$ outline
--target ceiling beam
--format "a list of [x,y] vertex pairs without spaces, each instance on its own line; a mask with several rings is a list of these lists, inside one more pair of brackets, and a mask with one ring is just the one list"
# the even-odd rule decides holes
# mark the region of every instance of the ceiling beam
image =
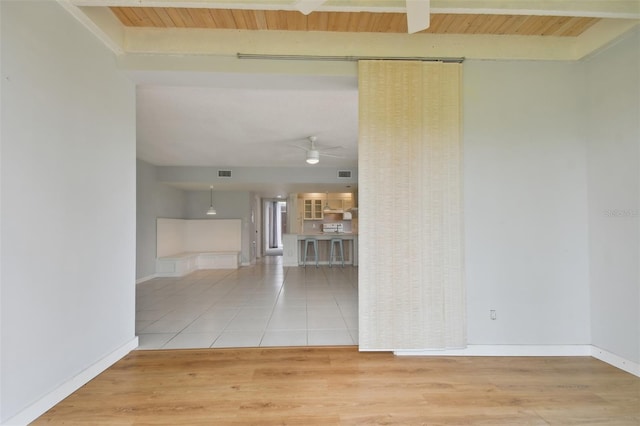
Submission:
[[[640,19],[640,2],[636,0],[431,0],[431,13],[476,14],[532,15],[549,16],[574,16],[631,19]],[[67,0],[77,6],[161,7],[272,10],[299,10],[302,3],[307,3],[320,11],[355,12],[369,11],[374,12],[406,12],[405,0],[267,0],[263,1],[251,0]]]
[[431,12],[430,5],[430,0],[406,0],[407,27],[409,34],[413,34],[429,28],[430,24],[430,16]]
[[[170,29],[158,31],[152,28],[127,28],[127,54],[168,55],[180,54],[182,58],[187,55],[214,55],[224,57],[235,57],[238,52],[268,55],[280,55],[284,53],[291,55],[342,56],[400,57],[463,57],[469,59],[567,60],[575,60],[575,38],[511,36],[447,35],[429,34],[419,37],[406,34],[296,32],[294,38],[289,31],[260,31],[234,30],[231,44],[228,30]],[[276,61],[289,63],[300,61]]]
[[319,8],[326,0],[297,0],[295,5],[296,9],[302,13],[302,14],[307,15],[313,12]]

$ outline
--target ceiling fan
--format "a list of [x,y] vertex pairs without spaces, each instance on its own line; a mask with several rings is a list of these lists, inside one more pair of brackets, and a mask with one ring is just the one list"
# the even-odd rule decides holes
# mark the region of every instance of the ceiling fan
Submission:
[[[430,0],[405,0],[407,19],[408,33],[411,34],[427,29],[430,25]],[[316,10],[326,2],[326,0],[297,0],[294,6],[296,9],[305,15],[307,15]]]
[[331,154],[324,152],[326,151],[343,148],[341,146],[325,147],[320,150],[316,144],[317,138],[316,136],[308,136],[309,146],[293,145],[298,148],[306,151],[306,162],[309,164],[316,164],[320,161],[320,156],[326,156],[330,157],[343,158],[343,157],[336,155]]

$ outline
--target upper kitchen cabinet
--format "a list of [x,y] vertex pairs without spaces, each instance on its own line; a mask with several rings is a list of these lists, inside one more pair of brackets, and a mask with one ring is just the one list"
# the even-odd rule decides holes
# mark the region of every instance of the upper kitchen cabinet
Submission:
[[303,218],[306,220],[323,220],[323,205],[321,199],[303,199]]
[[[353,207],[352,193],[330,193],[326,194],[318,193],[306,193],[300,195],[301,202],[300,206],[302,211],[302,218],[305,220],[323,220],[327,215],[334,214],[342,214]],[[335,216],[327,216],[336,220]]]
[[[352,207],[352,202],[350,198],[340,197],[343,194],[329,194],[328,204],[329,206],[329,210],[334,213],[342,213]],[[349,195],[351,194],[346,194]]]

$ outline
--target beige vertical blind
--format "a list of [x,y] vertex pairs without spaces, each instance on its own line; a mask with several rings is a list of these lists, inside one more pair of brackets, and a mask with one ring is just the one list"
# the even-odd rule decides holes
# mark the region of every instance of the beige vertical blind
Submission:
[[461,114],[461,64],[379,60],[359,62],[359,263],[359,344],[361,350],[409,350],[459,348],[466,346],[465,300],[463,262]]

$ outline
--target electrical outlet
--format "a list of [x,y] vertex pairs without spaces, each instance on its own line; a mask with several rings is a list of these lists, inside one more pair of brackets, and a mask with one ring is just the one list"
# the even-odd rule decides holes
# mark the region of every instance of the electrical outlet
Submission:
[[490,318],[491,320],[495,320],[497,319],[496,310],[490,310]]

